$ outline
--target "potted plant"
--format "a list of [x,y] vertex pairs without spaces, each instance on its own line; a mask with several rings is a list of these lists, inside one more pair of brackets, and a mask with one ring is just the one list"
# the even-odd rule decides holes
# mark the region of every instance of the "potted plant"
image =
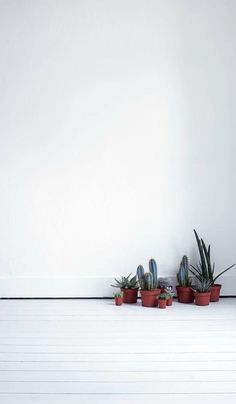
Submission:
[[116,292],[114,295],[115,303],[117,306],[121,306],[123,302],[123,293],[121,292]]
[[167,306],[172,306],[173,302],[173,298],[174,294],[173,288],[170,284],[170,286],[167,286],[165,289],[165,291],[168,295],[169,296],[167,300]]
[[161,293],[164,293],[166,288],[172,286],[171,283],[170,279],[166,277],[162,277],[158,279],[158,289],[159,287],[161,289]]
[[157,297],[158,303],[158,307],[161,309],[165,309],[167,304],[167,302],[170,297],[168,293],[162,293]]
[[160,294],[161,290],[157,287],[158,283],[157,274],[157,265],[154,259],[150,259],[149,264],[149,272],[144,273],[144,269],[142,265],[139,265],[137,269],[137,275],[139,283],[141,290],[141,295],[142,305],[146,307],[155,307],[157,303],[156,301],[156,297]]
[[188,256],[184,255],[181,261],[178,273],[177,274],[177,280],[178,284],[176,287],[177,294],[178,300],[181,303],[192,303],[194,300],[194,293],[191,287],[192,283],[192,279],[189,276],[189,269]]
[[117,282],[113,285],[110,285],[116,288],[120,288],[120,289],[123,293],[123,302],[126,303],[137,303],[138,283],[137,278],[136,280],[136,275],[130,278],[131,274],[131,272],[127,277],[123,276],[121,278],[117,279],[115,277],[115,282]]
[[200,264],[195,266],[191,265],[192,269],[193,270],[189,269],[196,277],[200,282],[202,278],[210,281],[211,287],[211,294],[210,301],[213,302],[219,301],[220,292],[221,288],[221,284],[217,284],[216,281],[219,277],[234,266],[235,264],[230,266],[221,272],[217,275],[215,275],[215,264],[211,265],[211,246],[206,247],[204,240],[202,238],[200,239],[195,229],[194,232],[197,244],[200,257]]
[[210,281],[203,278],[201,278],[201,281],[199,278],[197,285],[193,287],[193,289],[195,293],[195,304],[199,306],[204,306],[209,305],[211,293],[211,283]]

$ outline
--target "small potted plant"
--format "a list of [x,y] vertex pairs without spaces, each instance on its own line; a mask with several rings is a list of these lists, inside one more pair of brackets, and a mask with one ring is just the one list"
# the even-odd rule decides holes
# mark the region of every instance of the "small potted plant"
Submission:
[[141,295],[142,305],[146,307],[155,307],[157,303],[156,301],[156,297],[160,294],[161,290],[157,287],[158,283],[157,274],[157,265],[154,259],[150,259],[149,264],[149,272],[144,273],[144,269],[142,265],[139,265],[137,269],[137,275],[139,283],[141,290]]
[[172,306],[173,302],[173,298],[174,294],[173,288],[170,284],[170,286],[167,286],[165,289],[165,291],[168,295],[169,296],[167,300],[167,306]]
[[234,264],[227,268],[219,274],[215,276],[215,264],[211,265],[211,246],[206,247],[203,238],[200,239],[195,229],[194,232],[197,244],[200,257],[200,264],[195,266],[191,265],[192,269],[193,270],[189,269],[196,277],[200,282],[202,278],[210,281],[211,285],[211,292],[210,301],[215,302],[219,301],[221,287],[222,285],[216,283],[216,280],[223,274],[234,266]]
[[211,283],[210,281],[203,278],[200,280],[198,280],[198,282],[196,286],[193,286],[193,289],[195,293],[195,304],[199,306],[205,306],[209,305],[211,292]]
[[177,274],[177,280],[178,284],[176,287],[177,294],[178,300],[181,303],[192,303],[194,300],[194,293],[191,287],[192,283],[192,279],[189,276],[189,269],[188,256],[184,255],[181,261],[178,273]]
[[121,292],[117,292],[114,294],[115,304],[115,305],[120,306],[122,305],[123,301],[123,293]]
[[170,279],[166,277],[162,277],[158,279],[158,288],[161,289],[161,293],[164,293],[166,288],[170,286],[172,286],[171,283]]
[[158,307],[161,309],[165,309],[167,305],[167,302],[170,297],[171,296],[167,293],[162,293],[157,297],[158,303]]
[[136,276],[136,275],[130,278],[131,274],[130,273],[127,277],[123,276],[121,278],[117,279],[115,277],[115,284],[110,286],[112,286],[119,289],[123,292],[123,302],[126,303],[137,303],[138,283]]

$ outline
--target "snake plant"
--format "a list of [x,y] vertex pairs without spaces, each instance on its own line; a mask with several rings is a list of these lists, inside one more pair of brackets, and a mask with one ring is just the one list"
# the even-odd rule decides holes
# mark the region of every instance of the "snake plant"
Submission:
[[195,229],[194,232],[197,244],[200,257],[200,261],[198,265],[195,266],[191,265],[191,269],[189,269],[191,273],[195,275],[195,276],[198,280],[200,282],[204,279],[207,281],[209,281],[211,285],[215,284],[216,280],[223,274],[234,266],[235,264],[232,265],[227,268],[221,272],[217,275],[215,275],[215,263],[211,264],[211,247],[209,244],[208,247],[207,247],[203,239],[199,237]]

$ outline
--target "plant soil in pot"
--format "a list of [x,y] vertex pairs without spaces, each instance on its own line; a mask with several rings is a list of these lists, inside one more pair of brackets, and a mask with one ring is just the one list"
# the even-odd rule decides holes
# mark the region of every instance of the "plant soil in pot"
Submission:
[[219,301],[220,293],[220,292],[222,285],[218,284],[215,284],[211,286],[211,289],[210,302],[217,302]]
[[137,303],[137,298],[138,288],[134,289],[125,289],[121,288],[121,290],[123,293],[123,302],[126,303]]
[[195,304],[199,306],[205,306],[209,305],[210,301],[211,292],[196,292],[195,295]]
[[154,290],[141,290],[141,294],[142,306],[147,307],[156,307],[157,305],[157,297],[161,292],[161,290],[160,289],[156,289]]
[[193,303],[194,299],[194,293],[190,286],[181,286],[177,285],[176,288],[178,300],[181,303]]

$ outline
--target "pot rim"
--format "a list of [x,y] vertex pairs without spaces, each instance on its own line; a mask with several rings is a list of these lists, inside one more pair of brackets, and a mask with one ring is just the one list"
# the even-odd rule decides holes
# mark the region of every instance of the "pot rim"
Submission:
[[142,290],[142,289],[140,290],[141,294],[145,294],[144,295],[146,294],[151,295],[156,294],[162,290],[158,288],[157,289],[149,290]]

